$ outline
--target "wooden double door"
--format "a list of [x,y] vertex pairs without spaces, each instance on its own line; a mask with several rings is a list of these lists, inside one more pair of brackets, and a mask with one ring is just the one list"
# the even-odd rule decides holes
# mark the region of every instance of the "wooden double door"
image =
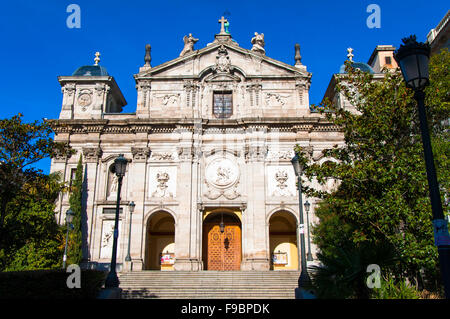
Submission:
[[224,218],[225,227],[223,234],[220,230],[219,221],[215,220],[204,224],[203,241],[203,258],[205,271],[206,270],[227,271],[240,270],[241,258],[241,227],[239,223],[229,218]]

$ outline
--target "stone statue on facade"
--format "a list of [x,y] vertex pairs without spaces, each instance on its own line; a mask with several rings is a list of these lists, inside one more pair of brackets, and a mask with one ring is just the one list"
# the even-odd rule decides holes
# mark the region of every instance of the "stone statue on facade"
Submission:
[[194,44],[200,40],[198,39],[193,37],[191,33],[187,36],[184,36],[183,39],[184,43],[184,47],[180,54],[180,56],[183,56],[188,53],[194,51]]
[[109,182],[108,188],[107,198],[112,198],[112,199],[116,198],[117,194],[118,179],[116,175],[111,172],[109,172],[109,174],[108,178]]
[[263,33],[259,34],[256,32],[255,31],[255,35],[252,39],[251,42],[253,45],[252,49],[251,50],[262,54],[266,54],[265,53],[264,45],[265,47],[264,35]]

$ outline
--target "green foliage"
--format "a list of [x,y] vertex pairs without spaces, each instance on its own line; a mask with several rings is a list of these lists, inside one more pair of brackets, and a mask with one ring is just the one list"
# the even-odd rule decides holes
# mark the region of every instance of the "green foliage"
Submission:
[[52,131],[49,123],[36,121],[32,123],[22,123],[22,114],[19,114],[9,119],[4,119],[0,120],[0,236],[3,235],[3,225],[6,214],[6,206],[21,190],[24,185],[41,174],[40,171],[29,166],[43,159],[54,155],[58,152],[72,153],[71,149],[64,144],[54,142],[51,136]]
[[37,271],[4,272],[0,273],[0,298],[5,299],[62,299],[93,299],[97,298],[106,277],[106,272],[91,270],[81,270],[81,288],[68,288],[66,283],[67,279],[71,273],[66,273],[65,270],[40,270]]
[[[324,185],[330,178],[338,181],[338,188],[330,193],[320,188],[302,185],[303,190],[308,196],[321,198],[322,204],[317,213],[319,224],[313,229],[314,239],[321,252],[321,261],[331,263],[333,258],[342,257],[341,249],[347,253],[355,253],[366,247],[377,249],[386,245],[391,246],[397,261],[383,270],[399,280],[409,279],[413,283],[417,282],[419,270],[423,272],[425,282],[434,282],[438,275],[438,256],[433,237],[432,216],[416,105],[412,91],[406,88],[400,73],[385,73],[385,78],[374,80],[373,75],[353,69],[347,62],[347,74],[337,79],[337,90],[354,106],[357,112],[341,109],[326,100],[317,110],[331,122],[340,128],[346,144],[322,151],[324,156],[330,160],[323,163],[309,163],[306,154],[298,146],[295,151],[305,161],[304,172],[306,179]],[[447,50],[432,58],[430,64],[430,76],[431,84],[427,89],[427,109],[434,147],[436,168],[441,187],[448,193],[449,185],[450,145],[448,135],[448,124],[442,122],[449,118],[450,110],[449,98],[450,86],[448,71],[450,67],[450,56]],[[342,293],[345,297],[358,294],[353,286],[353,293]],[[371,263],[381,264],[382,260],[374,259]]]
[[14,252],[5,271],[22,271],[27,270],[50,269],[60,268],[60,261],[62,252],[61,247],[61,243],[55,240],[51,239],[49,240],[43,240],[39,242],[35,241],[31,241],[27,243]]
[[62,236],[60,227],[56,224],[54,213],[54,203],[59,193],[64,190],[64,184],[60,182],[61,177],[57,173],[46,175],[30,166],[46,157],[50,157],[58,153],[70,153],[74,152],[66,145],[54,142],[51,136],[52,131],[49,123],[36,121],[32,123],[22,123],[22,115],[18,114],[10,119],[0,119],[0,272],[6,269],[13,270],[48,268],[56,267],[62,254],[61,246]]
[[410,286],[404,281],[395,281],[390,275],[386,278],[382,278],[381,283],[381,288],[373,288],[371,292],[371,298],[374,299],[420,299],[420,294],[415,288]]
[[69,232],[68,257],[68,264],[80,264],[82,260],[82,208],[83,174],[82,158],[80,154],[74,181],[72,182],[70,198],[69,197],[70,208],[74,214],[73,222],[72,223],[74,227],[72,231]]
[[8,210],[5,220],[4,228],[6,232],[2,246],[3,255],[2,262],[2,269],[11,270],[54,268],[59,266],[61,257],[63,252],[62,247],[63,236],[62,229],[56,224],[54,213],[54,202],[62,186],[58,181],[59,177],[56,173],[49,176],[44,175],[23,186],[24,192],[20,195],[15,197],[8,205]]
[[375,245],[364,243],[357,245],[346,244],[344,247],[336,246],[331,247],[333,254],[325,254],[319,253],[318,256],[321,262],[321,266],[313,266],[309,267],[313,288],[318,298],[334,299],[347,298],[369,298],[371,292],[366,283],[368,265],[375,264],[379,265],[383,269],[387,269],[397,262],[393,247],[388,243],[379,243]]

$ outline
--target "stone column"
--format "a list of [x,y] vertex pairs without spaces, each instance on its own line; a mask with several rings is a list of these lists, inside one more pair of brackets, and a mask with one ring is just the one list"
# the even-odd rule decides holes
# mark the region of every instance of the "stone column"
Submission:
[[[144,224],[145,208],[145,198],[147,174],[147,161],[151,153],[150,147],[132,147],[131,151],[133,159],[129,172],[129,181],[128,198],[130,202],[134,200],[135,206],[135,210],[131,216],[131,234],[130,251],[131,261],[125,261],[125,269],[129,271],[142,270],[144,265],[144,257],[142,254],[143,249],[141,248],[145,245],[143,233],[146,229]],[[128,224],[123,228],[126,229],[127,235],[125,242],[128,244],[128,238],[130,238],[128,233],[129,229],[129,224]],[[138,133],[142,135],[147,133]],[[128,216],[130,216],[129,211],[128,212]],[[129,218],[128,223],[130,223]]]
[[264,161],[267,151],[267,147],[262,139],[257,140],[259,133],[263,133],[258,129],[252,134],[255,134],[256,140],[250,140],[246,150],[246,157],[249,174],[248,179],[248,209],[246,215],[249,215],[245,219],[247,226],[245,230],[247,238],[245,243],[249,244],[249,250],[245,260],[243,262],[243,266],[244,270],[270,270],[269,249],[266,243],[266,222],[265,213],[266,209],[265,204],[266,185],[265,176],[265,168]]
[[192,180],[193,172],[192,165],[193,161],[192,134],[186,129],[180,128],[181,140],[178,150],[179,163],[177,177],[177,189],[176,196],[178,204],[177,215],[177,228],[175,231],[175,260],[174,269],[177,271],[189,271],[193,270],[191,253],[193,248],[191,239],[193,232],[197,232],[191,228],[195,227],[192,223]]
[[88,264],[95,252],[98,247],[94,247],[95,240],[93,240],[95,235],[95,230],[93,222],[96,218],[95,209],[96,209],[95,200],[97,191],[98,167],[99,161],[103,153],[100,147],[96,146],[92,147],[83,147],[82,151],[84,158],[84,168],[83,181],[85,190],[82,197],[82,211],[87,213],[82,220],[82,229],[83,237],[88,241],[83,243],[83,260],[87,260]]

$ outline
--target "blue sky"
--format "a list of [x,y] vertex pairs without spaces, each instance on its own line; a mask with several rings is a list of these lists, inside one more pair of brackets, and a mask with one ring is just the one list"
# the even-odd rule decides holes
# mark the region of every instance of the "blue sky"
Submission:
[[[152,47],[152,67],[178,57],[183,47],[183,36],[190,33],[199,40],[194,49],[202,48],[214,40],[214,35],[221,29],[218,20],[225,12],[230,23],[229,31],[240,46],[250,50],[253,32],[264,33],[266,56],[294,65],[294,44],[299,43],[301,47],[302,62],[313,75],[310,96],[310,103],[319,103],[333,73],[337,73],[346,58],[348,46],[354,48],[354,61],[367,62],[376,45],[389,44],[398,47],[402,38],[415,33],[420,41],[425,41],[427,33],[438,24],[449,8],[448,1],[440,0],[418,1],[355,0],[287,1],[255,1],[251,0],[231,1],[204,0],[184,1],[177,0],[155,1],[112,0],[106,1],[57,0],[51,1],[16,0],[2,3],[0,22],[1,48],[0,53],[1,73],[0,82],[1,118],[11,117],[19,112],[23,113],[26,121],[45,118],[58,118],[63,97],[57,79],[57,75],[70,75],[80,66],[93,64],[94,52],[101,51],[101,63],[116,80],[128,103],[123,112],[134,112],[136,105],[136,91],[133,76],[144,63],[145,44],[149,43]],[[66,26],[67,16],[66,7],[73,3],[81,7],[81,29],[71,29]],[[381,10],[381,28],[367,28],[366,21],[370,14],[365,11],[369,4],[377,4]],[[37,166],[48,173],[50,160],[40,162]]]

